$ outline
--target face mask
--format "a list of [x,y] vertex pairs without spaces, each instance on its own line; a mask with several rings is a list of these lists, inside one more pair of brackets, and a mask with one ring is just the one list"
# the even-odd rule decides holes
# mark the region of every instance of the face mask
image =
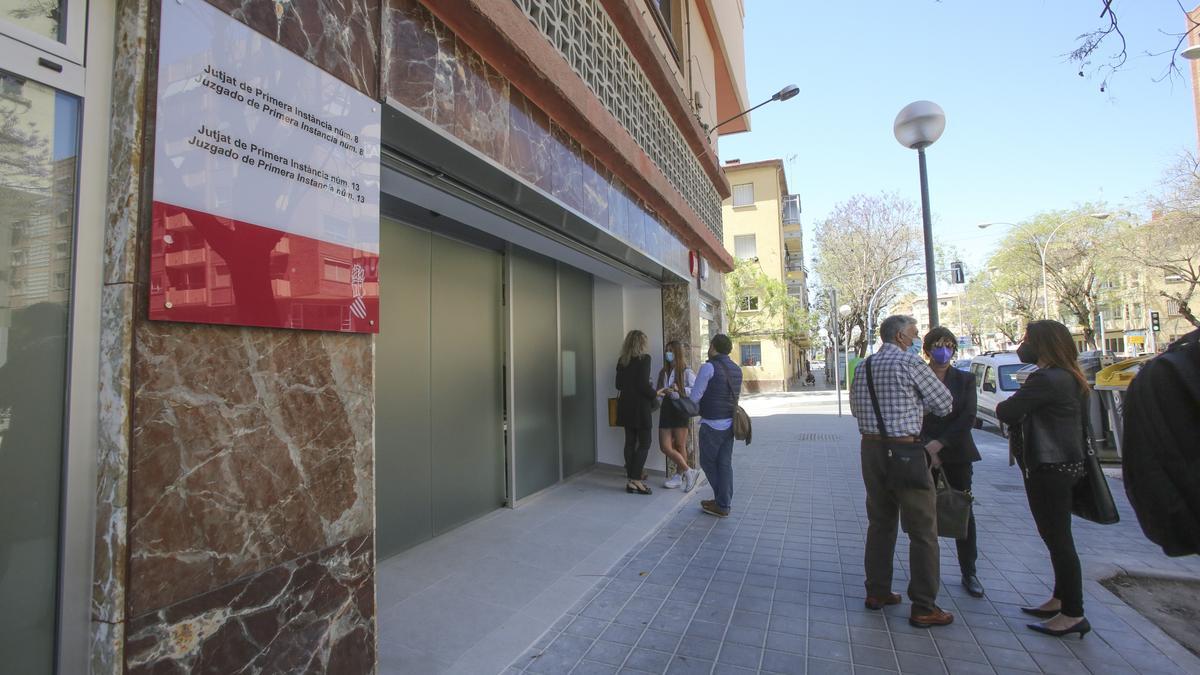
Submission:
[[953,354],[953,350],[948,347],[935,347],[931,352],[932,360],[939,365],[944,365],[949,362]]
[[674,356],[673,352],[666,352],[665,354],[665,358],[666,362],[670,363],[674,361]]
[[920,356],[921,352],[921,346],[915,341],[909,345],[906,351],[910,353],[915,355]]
[[1039,355],[1035,348],[1028,343],[1022,343],[1017,350],[1017,356],[1022,363],[1031,364],[1037,363],[1039,359]]

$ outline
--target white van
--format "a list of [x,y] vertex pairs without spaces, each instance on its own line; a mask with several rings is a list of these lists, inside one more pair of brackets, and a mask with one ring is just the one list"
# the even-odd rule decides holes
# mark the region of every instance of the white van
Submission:
[[1011,396],[1021,386],[1015,374],[1027,365],[1022,363],[1014,352],[987,352],[971,359],[970,371],[975,375],[977,391],[977,409],[976,428],[981,428],[983,423],[987,422],[999,427],[1002,434],[1007,435],[1006,430],[996,417],[997,404]]

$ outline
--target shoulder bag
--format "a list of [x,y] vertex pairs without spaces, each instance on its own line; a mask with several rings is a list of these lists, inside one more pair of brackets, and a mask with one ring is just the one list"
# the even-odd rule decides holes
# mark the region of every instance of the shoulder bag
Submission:
[[728,369],[722,365],[722,369],[726,376],[726,384],[730,394],[734,401],[733,426],[734,436],[735,440],[743,440],[747,446],[752,442],[752,426],[750,417],[738,403],[740,399],[740,393],[733,390],[732,384],[729,375]]
[[1119,515],[1108,484],[1088,433],[1089,416],[1088,401],[1085,396],[1082,401],[1082,431],[1085,455],[1084,460],[1085,474],[1074,486],[1072,496],[1072,513],[1080,518],[1100,524],[1114,524],[1119,522]]
[[923,444],[918,443],[895,441],[889,438],[881,411],[873,381],[871,362],[874,357],[869,357],[865,362],[868,387],[878,426],[887,454],[886,484],[888,488],[895,490],[910,489],[930,489],[932,481],[927,454]]

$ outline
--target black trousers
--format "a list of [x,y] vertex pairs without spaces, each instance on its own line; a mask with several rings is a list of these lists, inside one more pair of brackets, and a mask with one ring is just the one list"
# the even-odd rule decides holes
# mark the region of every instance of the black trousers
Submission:
[[1084,617],[1082,573],[1079,559],[1072,536],[1071,508],[1073,487],[1079,479],[1075,476],[1057,471],[1033,471],[1025,481],[1029,505],[1039,533],[1049,552],[1055,577],[1053,596],[1061,601],[1063,614],[1073,617]]
[[[976,566],[978,554],[977,549],[976,520],[972,509],[969,520],[967,538],[956,540],[957,556],[962,576],[976,575],[977,571]],[[963,491],[972,489],[973,469],[972,463],[952,463],[943,464],[940,469],[950,487]]]
[[628,480],[641,480],[651,443],[652,428],[639,428],[625,427],[624,459]]

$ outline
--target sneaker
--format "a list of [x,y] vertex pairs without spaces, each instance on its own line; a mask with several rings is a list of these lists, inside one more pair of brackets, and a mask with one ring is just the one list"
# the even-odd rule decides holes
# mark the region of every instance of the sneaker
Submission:
[[670,489],[677,489],[683,486],[683,477],[679,474],[674,474],[664,482],[664,487]]
[[685,492],[690,492],[697,486],[699,475],[699,471],[693,468],[688,470],[684,475],[684,488]]
[[725,518],[729,515],[729,511],[720,508],[715,502],[709,503],[702,502],[702,512],[721,518]]

